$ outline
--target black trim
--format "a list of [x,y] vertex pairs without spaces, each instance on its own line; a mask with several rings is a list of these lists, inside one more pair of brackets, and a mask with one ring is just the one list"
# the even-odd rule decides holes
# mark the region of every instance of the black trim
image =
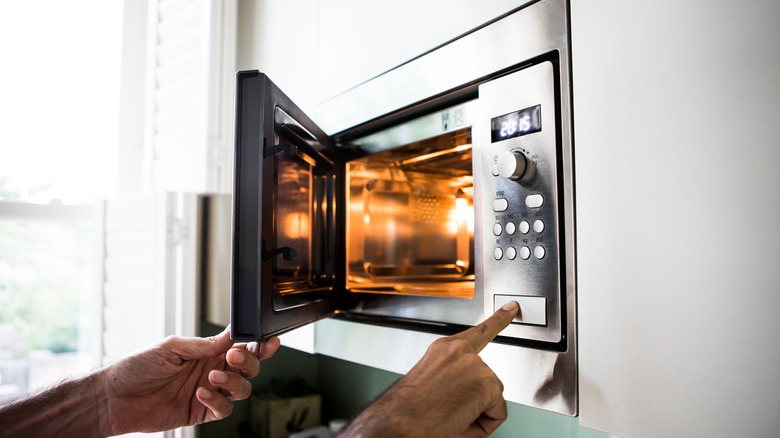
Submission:
[[234,211],[231,288],[231,338],[238,340],[253,340],[259,337],[257,324],[259,305],[257,286],[259,279],[259,262],[256,248],[259,236],[259,219],[257,215],[259,208],[259,169],[254,171],[252,164],[260,161],[260,137],[258,128],[262,114],[260,102],[248,97],[259,93],[261,85],[259,77],[251,72],[239,72],[236,77],[236,115],[235,150]]

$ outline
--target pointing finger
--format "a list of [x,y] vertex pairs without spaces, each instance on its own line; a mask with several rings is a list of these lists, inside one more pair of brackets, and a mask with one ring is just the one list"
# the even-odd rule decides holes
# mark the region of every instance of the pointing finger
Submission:
[[518,313],[519,309],[519,305],[514,301],[510,301],[481,323],[455,336],[465,338],[470,344],[475,352],[479,352],[504,329],[508,326]]

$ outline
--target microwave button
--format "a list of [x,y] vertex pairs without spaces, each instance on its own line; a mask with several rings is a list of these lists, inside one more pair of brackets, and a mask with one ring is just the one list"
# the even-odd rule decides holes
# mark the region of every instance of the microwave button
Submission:
[[501,235],[502,231],[503,231],[502,227],[500,223],[495,223],[493,227],[493,231],[494,235],[498,236]]
[[516,257],[517,256],[517,252],[515,248],[513,247],[509,247],[506,252],[507,254],[507,258],[510,260],[514,260]]
[[512,235],[515,233],[516,229],[516,227],[514,223],[512,222],[508,222],[505,227],[507,234]]
[[520,257],[524,260],[526,260],[530,258],[531,252],[530,248],[526,246],[524,246],[520,249],[519,254],[520,252]]
[[526,234],[529,232],[530,228],[530,226],[528,222],[526,221],[522,221],[519,225],[519,229],[522,234]]
[[527,196],[525,200],[526,205],[530,208],[537,208],[542,206],[544,202],[544,197],[540,194],[534,194]]
[[493,201],[492,206],[494,211],[497,212],[502,212],[507,210],[508,208],[508,203],[507,199],[503,198],[498,198]]
[[503,256],[503,251],[500,247],[496,247],[495,249],[494,247],[494,258],[497,260],[501,260]]
[[538,259],[540,260],[544,258],[546,254],[546,249],[542,246],[536,246],[534,249],[534,256]]
[[543,326],[547,325],[546,316],[546,298],[538,296],[521,296],[499,295],[494,295],[494,312],[508,302],[515,301],[520,305],[520,311],[518,315],[512,322],[526,324],[539,325]]
[[536,233],[541,233],[544,231],[545,227],[545,225],[543,221],[541,220],[536,220],[534,223],[533,228]]
[[491,172],[493,176],[499,176],[498,164],[493,164],[491,168]]

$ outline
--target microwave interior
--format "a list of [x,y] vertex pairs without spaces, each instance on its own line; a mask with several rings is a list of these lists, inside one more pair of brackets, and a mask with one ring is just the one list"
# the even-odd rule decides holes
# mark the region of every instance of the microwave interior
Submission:
[[376,293],[419,296],[436,296],[474,299],[474,195],[471,148],[471,131],[469,127],[399,146],[387,145],[388,149],[346,163],[346,201],[347,291],[355,293]]

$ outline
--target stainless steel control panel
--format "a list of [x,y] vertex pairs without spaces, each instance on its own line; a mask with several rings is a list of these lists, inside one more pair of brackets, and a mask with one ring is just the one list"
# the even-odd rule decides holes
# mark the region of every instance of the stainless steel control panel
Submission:
[[486,316],[507,302],[514,300],[520,304],[520,314],[500,335],[558,344],[562,339],[563,307],[561,265],[562,260],[559,229],[559,189],[557,145],[557,130],[554,70],[553,62],[545,61],[479,86],[480,117],[474,126],[479,158],[475,157],[475,188],[479,193],[477,240],[481,241],[479,261],[483,275],[479,276],[477,286],[482,288]]

